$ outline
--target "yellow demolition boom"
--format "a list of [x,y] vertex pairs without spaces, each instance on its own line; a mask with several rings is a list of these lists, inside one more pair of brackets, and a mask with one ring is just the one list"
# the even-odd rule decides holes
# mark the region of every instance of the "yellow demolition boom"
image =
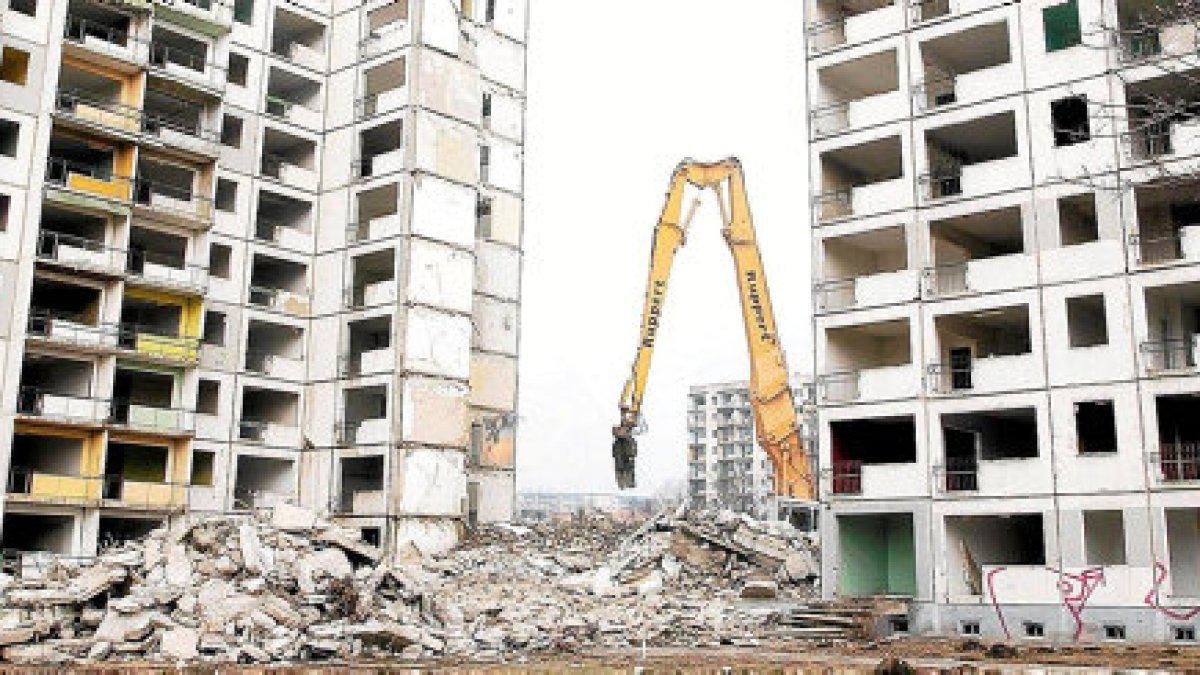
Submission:
[[713,190],[720,205],[724,236],[734,260],[750,359],[749,392],[758,442],[774,464],[775,491],[778,495],[812,501],[814,494],[805,447],[801,443],[787,365],[776,333],[776,325],[752,220],[740,160],[732,158],[711,164],[687,160],[680,163],[673,173],[662,213],[654,234],[649,273],[636,358],[620,399],[620,422],[614,428],[613,452],[618,486],[623,489],[635,486],[636,443],[633,437],[639,423],[651,359],[665,301],[671,267],[677,251],[686,241],[687,230],[699,204],[699,197],[692,203],[686,218],[680,222],[685,189],[689,184],[703,190]]

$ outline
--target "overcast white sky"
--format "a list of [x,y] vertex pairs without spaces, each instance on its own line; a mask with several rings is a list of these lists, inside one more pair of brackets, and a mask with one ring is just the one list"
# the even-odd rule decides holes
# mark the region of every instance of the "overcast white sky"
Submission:
[[[746,166],[748,189],[782,338],[793,370],[807,370],[811,359],[809,218],[805,137],[802,3],[795,0],[613,0],[600,4],[550,0],[531,0],[526,163],[526,214],[517,471],[520,490],[614,491],[610,430],[617,418],[618,397],[634,355],[651,239],[671,170],[683,156],[711,159],[737,154]],[[716,206],[710,199],[697,217],[688,243],[677,257],[645,404],[649,432],[639,438],[638,492],[647,492],[685,475],[685,395],[690,384],[746,378],[747,358],[730,256],[720,236]]]

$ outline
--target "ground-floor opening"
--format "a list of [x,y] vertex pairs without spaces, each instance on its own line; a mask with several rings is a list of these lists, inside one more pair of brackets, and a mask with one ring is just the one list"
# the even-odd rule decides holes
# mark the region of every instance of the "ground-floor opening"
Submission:
[[997,566],[1046,565],[1045,539],[1042,513],[1022,514],[947,516],[945,520],[946,536],[945,551],[949,591],[951,595],[982,595],[984,591],[983,566]]
[[295,464],[293,460],[270,457],[242,455],[237,457],[236,477],[234,493],[235,507],[240,508],[265,507],[285,501],[293,496],[295,483]]
[[69,555],[73,553],[76,536],[75,517],[68,515],[49,515],[6,512],[3,521],[3,547],[4,551],[29,552],[44,552],[65,555]]
[[164,522],[162,518],[143,518],[108,516],[102,516],[99,522],[98,549],[102,552],[108,549],[117,547],[128,541],[140,540]]
[[916,562],[913,519],[912,513],[888,513],[881,514],[837,516],[839,577],[839,594],[847,596],[854,596],[883,594],[916,596]]
[[1167,545],[1169,556],[1169,578],[1171,595],[1179,597],[1200,597],[1200,508],[1169,508],[1164,510],[1167,533]]

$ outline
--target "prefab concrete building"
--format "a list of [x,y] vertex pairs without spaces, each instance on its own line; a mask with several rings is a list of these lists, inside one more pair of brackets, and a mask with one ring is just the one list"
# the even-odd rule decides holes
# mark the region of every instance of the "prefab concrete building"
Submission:
[[1061,0],[863,1],[807,0],[816,361],[819,394],[824,590],[829,595],[894,594],[913,598],[912,631],[1037,640],[1195,640],[1200,620],[1200,460],[1197,452],[1200,387],[1196,344],[1200,254],[1192,242],[1200,181],[1193,162],[1199,151],[1189,114],[1139,123],[1146,99],[1170,86],[1175,70],[1193,76],[1194,25],[1142,26],[1146,2]]
[[284,502],[313,506],[386,546],[412,541],[428,551],[451,545],[467,522],[509,519],[514,510],[514,431],[522,221],[526,0],[49,0],[0,0],[0,471],[9,476],[3,502],[3,548],[87,556],[108,542],[134,536],[180,513],[244,511]]

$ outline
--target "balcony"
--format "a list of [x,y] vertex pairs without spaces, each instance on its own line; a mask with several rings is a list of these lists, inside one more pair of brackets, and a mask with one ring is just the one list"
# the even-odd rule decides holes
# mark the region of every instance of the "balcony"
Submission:
[[399,190],[395,183],[381,185],[360,191],[355,195],[357,220],[348,224],[347,241],[353,243],[393,237],[400,233],[402,224],[399,208]]
[[296,461],[271,457],[262,457],[242,454],[237,457],[234,496],[235,508],[266,508],[285,503],[294,503],[296,488]]
[[297,393],[259,387],[245,387],[243,393],[238,438],[244,441],[259,443],[271,446],[298,449],[301,441],[301,433],[298,425],[300,398]]
[[198,173],[176,165],[144,159],[139,161],[137,177],[134,182],[134,206],[157,215],[185,221],[208,223],[212,217],[212,198],[197,194]]
[[817,218],[822,221],[889,211],[906,208],[912,205],[911,185],[904,177],[902,143],[899,135],[823,152],[820,156],[821,191],[813,199]]
[[302,328],[254,319],[250,319],[247,331],[245,366],[246,371],[266,376],[300,382],[304,381],[306,374],[304,356],[304,332]]
[[85,395],[62,393],[34,386],[22,386],[19,392],[17,408],[17,416],[43,419],[65,423],[91,425],[103,425],[110,417],[110,401]]
[[1183,179],[1171,179],[1165,184],[1145,184],[1134,187],[1137,216],[1136,232],[1131,234],[1129,242],[1135,253],[1138,264],[1143,266],[1169,264],[1175,262],[1200,260],[1200,204],[1191,196],[1193,188],[1200,186],[1200,182]]
[[195,431],[195,411],[179,408],[166,408],[140,404],[127,399],[113,399],[111,424],[144,432],[167,434],[189,434]]
[[1166,486],[1194,486],[1200,482],[1200,443],[1189,442],[1187,443],[1168,443],[1160,445],[1159,451],[1150,455],[1150,463],[1156,484]]
[[308,284],[308,268],[303,263],[255,253],[252,265],[249,293],[249,304],[296,316],[308,316],[310,309],[310,296]]
[[810,0],[810,19],[806,28],[810,53],[817,54],[843,45],[854,44],[901,31],[905,24],[904,11],[899,4],[889,0]]
[[77,160],[53,154],[53,146],[52,153],[48,160],[45,178],[47,185],[61,187],[86,195],[114,201],[127,202],[130,196],[131,179],[127,176],[119,176],[113,174],[111,155],[106,158],[95,157],[98,161]]
[[923,69],[922,78],[913,87],[914,103],[918,111],[930,111],[946,106],[977,102],[1020,89],[1020,74],[1011,58],[1008,24],[1004,21],[976,26],[926,41],[920,46]]
[[263,176],[276,180],[285,185],[313,192],[319,188],[319,176],[316,169],[316,144],[312,141],[272,128],[265,128],[263,134],[263,152],[261,162],[261,172]]
[[121,135],[136,134],[142,130],[142,111],[135,107],[125,105],[116,100],[101,98],[96,93],[66,86],[61,81],[55,100],[55,113],[70,120],[110,131],[114,131]]
[[10,470],[7,492],[8,501],[60,504],[81,505],[97,502],[100,498],[101,479],[96,476],[86,476],[76,473],[57,473],[52,470],[45,471],[15,464]]
[[48,343],[61,347],[86,351],[104,352],[115,348],[117,341],[117,331],[109,326],[90,323],[83,317],[71,315],[63,316],[41,309],[33,309],[30,314],[27,326],[27,337],[31,340]]
[[1040,455],[1036,410],[1032,407],[1002,409],[940,415],[945,464],[934,469],[939,476],[939,489],[946,493],[984,493],[1011,492],[1024,494],[1039,493],[1049,487],[1050,477],[1037,470],[1039,465],[1029,462]]
[[195,429],[195,412],[178,406],[176,392],[180,385],[177,375],[157,371],[141,370],[118,364],[114,379],[110,424],[145,432],[179,435],[192,433]]
[[386,386],[371,386],[347,389],[343,393],[342,419],[338,435],[339,442],[349,445],[374,445],[387,444],[392,436],[388,414],[388,390]]
[[909,319],[894,320],[826,328],[825,365],[828,371],[819,378],[819,387],[823,401],[834,403],[873,400],[889,400],[915,397],[918,392],[919,375],[911,360],[911,344]]
[[309,252],[312,247],[312,220],[313,204],[306,200],[298,199],[275,193],[264,189],[260,191],[255,221],[255,239],[288,248]]
[[156,7],[159,18],[204,34],[213,35],[224,34],[231,29],[234,3],[223,0],[179,0]]
[[1200,283],[1193,283],[1149,287],[1145,289],[1146,338],[1141,342],[1140,351],[1143,371],[1148,375],[1173,374],[1195,371],[1200,354]]
[[186,484],[171,482],[169,472],[172,463],[171,450],[167,447],[115,441],[110,441],[105,458],[105,473],[103,477],[102,500],[127,508],[162,509],[183,508],[186,504],[188,490]]
[[18,426],[12,437],[11,466],[7,490],[9,500],[62,504],[82,504],[99,500],[101,483],[96,477],[98,470],[95,460],[85,449],[88,439],[87,435],[70,436],[48,435]]
[[201,295],[207,290],[208,270],[201,266],[187,262],[188,239],[134,225],[130,230],[130,247],[126,257],[126,272],[132,284],[174,291],[183,291]]
[[343,376],[356,376],[392,372],[395,367],[395,355],[391,343],[391,316],[382,316],[350,322],[348,328],[348,344],[347,351],[341,359],[340,371]]
[[387,511],[387,502],[383,478],[385,474],[383,456],[378,456],[345,458],[340,460],[339,489],[334,501],[336,511],[347,514],[364,515],[385,515]]
[[218,69],[209,60],[209,46],[208,44],[156,26],[149,47],[149,65],[152,71],[159,75],[165,76],[183,84],[190,85],[212,93],[219,91],[221,84]]
[[1028,165],[1018,154],[1014,112],[1008,111],[925,131],[928,172],[921,176],[923,200],[931,201],[961,196],[979,196],[1007,190],[1029,182]]
[[1028,309],[1027,304],[934,317],[937,342],[943,361],[927,366],[926,379],[929,392],[938,395],[1011,390],[1037,386],[1043,378],[1040,366],[1032,351]]
[[1195,54],[1198,46],[1197,26],[1189,8],[1167,3],[1157,3],[1144,0],[1120,0],[1117,4],[1118,29],[1114,31],[1119,42],[1119,59],[1126,65],[1138,65],[1149,60]]
[[323,72],[326,64],[325,51],[325,28],[322,24],[295,13],[280,9],[276,10],[273,23],[274,31],[272,38],[271,49],[273,54],[300,66],[313,70]]
[[120,251],[106,246],[102,240],[88,238],[62,232],[44,230],[38,234],[36,256],[39,261],[77,270],[114,275],[121,269],[117,261]]
[[306,128],[317,130],[322,129],[324,120],[321,108],[322,87],[321,83],[280,68],[272,67],[269,73],[265,109],[267,114]]
[[828,66],[818,71],[818,91],[810,116],[810,126],[814,138],[821,138],[845,131],[879,124],[907,116],[907,104],[899,90],[899,73],[896,50],[889,50]]
[[836,420],[830,422],[829,430],[833,451],[830,471],[825,471],[832,494],[842,496],[893,497],[919,495],[922,485],[917,458],[917,432],[914,418],[910,416],[888,417]]
[[982,293],[1033,285],[1036,279],[1036,262],[1032,256],[1025,254],[1024,234],[1020,206],[1014,206],[930,222],[930,252],[936,264],[923,270],[923,293],[926,298],[934,299],[970,293]]
[[359,119],[385,114],[402,108],[409,103],[410,94],[407,85],[407,57],[402,57],[369,69],[364,73],[364,95],[356,101],[356,114]]
[[402,120],[397,120],[376,126],[360,133],[360,159],[353,163],[356,177],[363,178],[385,176],[403,170],[405,163],[405,151]]
[[395,279],[395,250],[391,248],[357,256],[352,259],[353,270],[350,288],[346,289],[345,300],[347,308],[356,309],[394,304],[397,298],[397,287]]
[[814,283],[817,311],[825,312],[901,303],[915,299],[917,288],[915,272],[908,269],[906,234],[903,225],[854,234],[822,239],[821,244],[823,251],[822,268],[828,279]]
[[63,37],[66,44],[79,47],[89,52],[131,63],[137,61],[137,42],[130,37],[130,18],[118,12],[111,11],[102,5],[87,3],[72,3],[65,22]]
[[145,95],[142,131],[145,135],[156,140],[164,146],[183,151],[206,158],[214,158],[219,152],[219,133],[213,120],[209,105],[199,100],[171,93],[158,87],[148,87]]
[[385,54],[392,54],[410,45],[412,41],[411,24],[409,20],[408,0],[399,0],[370,10],[366,16],[365,36],[359,43],[359,60],[364,60]]
[[1200,479],[1200,427],[1197,423],[1198,398],[1194,392],[1181,394],[1163,395],[1155,397],[1155,411],[1157,419],[1157,451],[1149,454],[1151,473],[1156,485],[1165,487],[1180,486],[1195,486]]

